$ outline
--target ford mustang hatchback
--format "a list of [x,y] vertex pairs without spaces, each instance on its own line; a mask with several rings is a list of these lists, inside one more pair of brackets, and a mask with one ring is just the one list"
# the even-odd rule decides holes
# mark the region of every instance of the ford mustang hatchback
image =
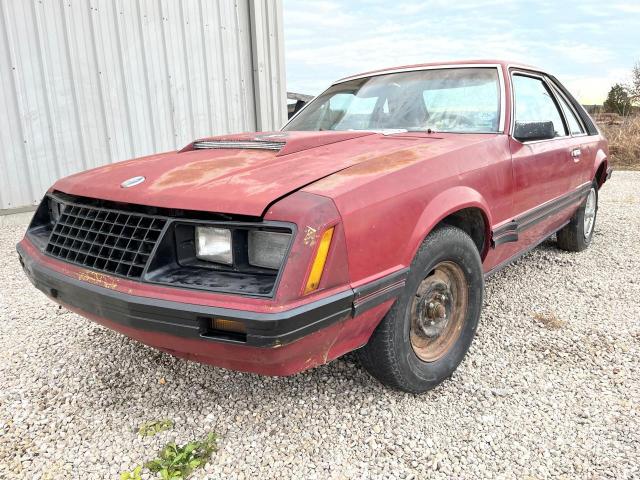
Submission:
[[289,375],[325,363],[355,349],[364,367],[384,384],[411,392],[424,392],[449,377],[467,352],[479,323],[485,278],[555,233],[559,248],[579,252],[592,242],[600,188],[610,175],[607,143],[585,111],[555,77],[532,67],[493,60],[407,66],[342,78],[304,107],[281,131],[218,136],[194,141],[184,149],[100,167],[59,180],[46,194],[17,250],[24,270],[34,285],[55,301],[92,320],[171,354],[231,369],[274,375]]

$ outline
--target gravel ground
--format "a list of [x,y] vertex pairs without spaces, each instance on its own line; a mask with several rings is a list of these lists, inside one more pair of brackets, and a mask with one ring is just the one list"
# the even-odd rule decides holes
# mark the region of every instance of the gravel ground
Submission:
[[[550,478],[640,478],[640,242],[640,172],[616,172],[603,191],[594,242],[587,251],[577,254],[559,251],[550,240],[489,280],[479,332],[470,353],[450,381],[423,397],[387,390],[367,375],[350,356],[291,378],[270,378],[237,373],[179,360],[130,340],[57,307],[31,286],[19,268],[14,249],[25,226],[6,226],[0,234],[0,314],[0,478],[100,479],[117,477],[119,472],[149,459],[169,440],[186,441],[213,431],[220,435],[219,449],[206,468],[195,472],[191,478],[412,478],[487,477]],[[135,431],[142,422],[167,418],[176,422],[173,429],[142,439]]]

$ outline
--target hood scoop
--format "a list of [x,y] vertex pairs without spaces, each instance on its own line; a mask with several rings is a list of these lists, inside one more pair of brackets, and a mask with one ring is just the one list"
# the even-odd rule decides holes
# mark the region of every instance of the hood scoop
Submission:
[[280,151],[285,146],[285,142],[253,140],[204,140],[200,141],[193,142],[193,150],[212,149],[238,149],[261,150],[267,150]]

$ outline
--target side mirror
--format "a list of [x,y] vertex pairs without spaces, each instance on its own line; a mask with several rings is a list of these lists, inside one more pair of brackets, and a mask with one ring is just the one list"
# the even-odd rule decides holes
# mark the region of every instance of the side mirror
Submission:
[[543,140],[555,138],[556,135],[553,123],[552,121],[546,121],[544,122],[524,122],[522,123],[516,122],[513,136],[516,139],[523,142],[530,141]]

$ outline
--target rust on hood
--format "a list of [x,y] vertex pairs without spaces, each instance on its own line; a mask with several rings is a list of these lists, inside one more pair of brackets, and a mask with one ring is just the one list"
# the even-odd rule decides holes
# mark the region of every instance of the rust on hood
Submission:
[[[205,184],[213,180],[223,178],[253,163],[254,163],[244,156],[237,154],[212,159],[208,159],[192,162],[185,165],[181,165],[167,171],[159,176],[152,185],[151,190],[162,190],[166,188],[181,187],[191,187]],[[255,152],[251,160],[259,159],[264,152]],[[272,157],[273,153],[267,153],[264,158]]]
[[[285,145],[280,152],[251,149],[185,149],[131,161],[121,162],[68,177],[57,182],[52,189],[69,194],[112,201],[166,208],[205,211],[261,217],[269,205],[292,192],[302,188],[330,196],[350,178],[374,178],[482,140],[480,136],[436,138],[424,134],[412,141],[371,132],[349,132],[286,132],[286,136],[277,136]],[[122,181],[137,176],[146,176],[146,182],[124,189],[120,187]],[[256,139],[262,135],[253,133],[228,137],[238,139]]]
[[[372,144],[378,136],[371,132],[285,132],[274,138],[285,144],[280,152],[239,147],[222,149],[196,149],[188,147],[181,150],[113,164],[61,179],[53,186],[54,190],[69,194],[112,201],[175,209],[195,210],[254,216],[261,216],[270,203],[306,185],[360,161],[359,155],[371,150]],[[265,134],[249,134],[215,137],[220,140],[266,140]],[[147,177],[145,182],[127,189],[121,188],[122,182],[137,175]],[[392,149],[395,145],[386,143],[382,148]]]

